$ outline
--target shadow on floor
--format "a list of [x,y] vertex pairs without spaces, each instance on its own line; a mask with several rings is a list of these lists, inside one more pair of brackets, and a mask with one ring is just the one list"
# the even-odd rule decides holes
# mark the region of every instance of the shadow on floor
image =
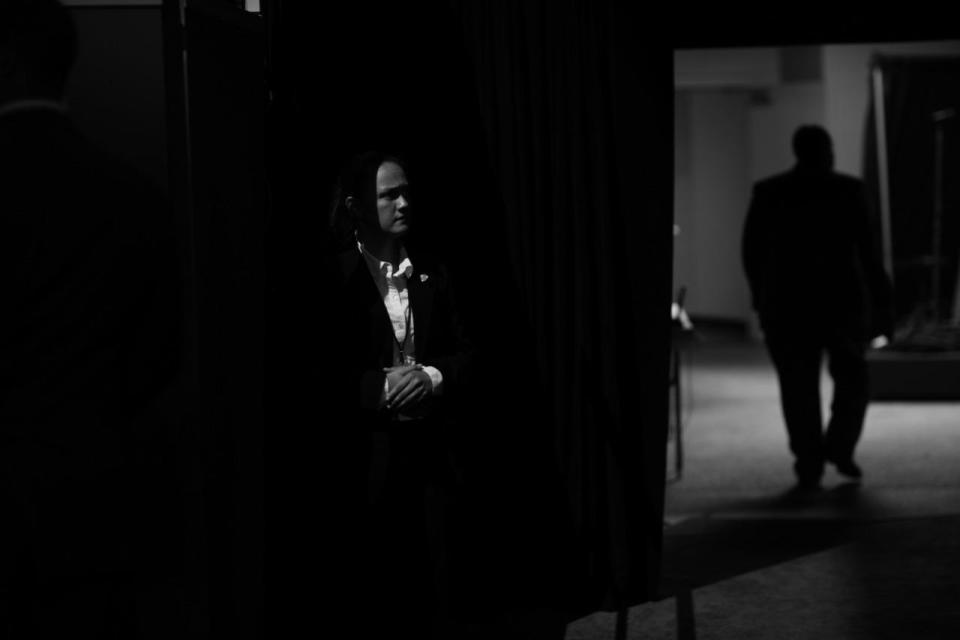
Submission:
[[748,499],[734,499],[718,504],[709,512],[668,525],[665,529],[660,597],[666,598],[733,577],[851,542],[861,538],[865,529],[885,515],[873,505],[869,495],[861,492],[857,483],[844,483],[832,489],[813,493],[792,490],[767,497]]

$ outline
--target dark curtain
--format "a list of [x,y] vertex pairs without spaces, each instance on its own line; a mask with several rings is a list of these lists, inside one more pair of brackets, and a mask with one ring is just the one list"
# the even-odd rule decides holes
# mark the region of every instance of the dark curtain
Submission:
[[488,151],[506,215],[503,228],[524,311],[535,330],[534,352],[545,390],[544,418],[548,418],[574,524],[589,606],[608,609],[651,598],[655,592],[661,540],[670,264],[671,114],[665,109],[672,85],[670,50],[660,45],[643,50],[644,32],[635,16],[598,2],[452,3],[463,25],[465,47],[472,65]]
[[[258,17],[234,8],[190,2],[182,28],[178,4],[169,1],[164,7],[171,170],[170,185],[188,252],[188,399],[179,433],[186,450],[181,471],[186,497],[183,515],[189,540],[188,589],[182,604],[192,629],[178,629],[179,637],[254,638],[263,637],[264,541],[264,288],[265,284],[264,233],[267,194],[264,167],[264,28]],[[174,619],[182,612],[167,612],[166,617]]]
[[[897,320],[900,326],[922,323],[935,323],[938,319],[932,317],[933,300],[937,298],[942,318],[949,317],[956,290],[960,244],[960,221],[954,213],[960,205],[960,186],[954,178],[960,169],[959,163],[957,119],[960,115],[960,58],[904,58],[880,56],[873,61],[883,73],[891,218],[891,231]],[[933,239],[936,153],[934,113],[950,109],[956,114],[940,123],[943,135],[942,174],[942,210],[939,252],[941,258],[939,291],[932,290],[935,249]],[[865,176],[878,203],[875,130],[873,126],[874,110],[871,111],[866,139]]]
[[[671,245],[671,51],[665,47],[645,51],[633,16],[587,2],[424,3],[393,9],[359,3],[334,9],[284,4],[284,23],[275,44],[275,102],[268,123],[275,141],[272,168],[276,209],[269,231],[283,243],[284,294],[272,308],[290,318],[284,344],[295,350],[298,335],[310,337],[325,311],[314,279],[320,252],[338,249],[322,227],[335,169],[347,154],[375,146],[401,151],[410,161],[410,177],[418,209],[418,240],[436,250],[452,269],[481,357],[480,381],[460,451],[467,453],[467,508],[460,511],[452,565],[460,594],[482,606],[559,605],[580,615],[653,598],[660,560],[666,431]],[[292,403],[297,404],[295,372],[291,374]]]

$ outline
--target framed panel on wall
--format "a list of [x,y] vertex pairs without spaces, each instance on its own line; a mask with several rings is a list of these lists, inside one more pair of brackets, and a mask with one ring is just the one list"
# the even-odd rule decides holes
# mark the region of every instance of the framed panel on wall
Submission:
[[67,6],[86,6],[103,7],[126,6],[160,6],[163,0],[61,0],[61,3]]
[[[101,7],[124,6],[160,6],[163,0],[60,0],[65,6],[90,6]],[[223,3],[232,5],[250,12],[260,12],[261,8],[261,0],[221,0]]]

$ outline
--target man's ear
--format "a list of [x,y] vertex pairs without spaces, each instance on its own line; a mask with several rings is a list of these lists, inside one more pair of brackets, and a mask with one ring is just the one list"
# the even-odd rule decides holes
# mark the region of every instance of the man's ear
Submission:
[[359,224],[362,219],[361,205],[357,198],[353,196],[348,196],[343,200],[349,217],[355,224]]

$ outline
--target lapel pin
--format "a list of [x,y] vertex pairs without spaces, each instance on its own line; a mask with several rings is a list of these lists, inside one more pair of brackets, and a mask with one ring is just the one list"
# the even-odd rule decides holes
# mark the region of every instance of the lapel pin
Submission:
[[419,275],[421,283],[422,283],[426,282],[429,278],[428,274],[424,273],[419,274]]

